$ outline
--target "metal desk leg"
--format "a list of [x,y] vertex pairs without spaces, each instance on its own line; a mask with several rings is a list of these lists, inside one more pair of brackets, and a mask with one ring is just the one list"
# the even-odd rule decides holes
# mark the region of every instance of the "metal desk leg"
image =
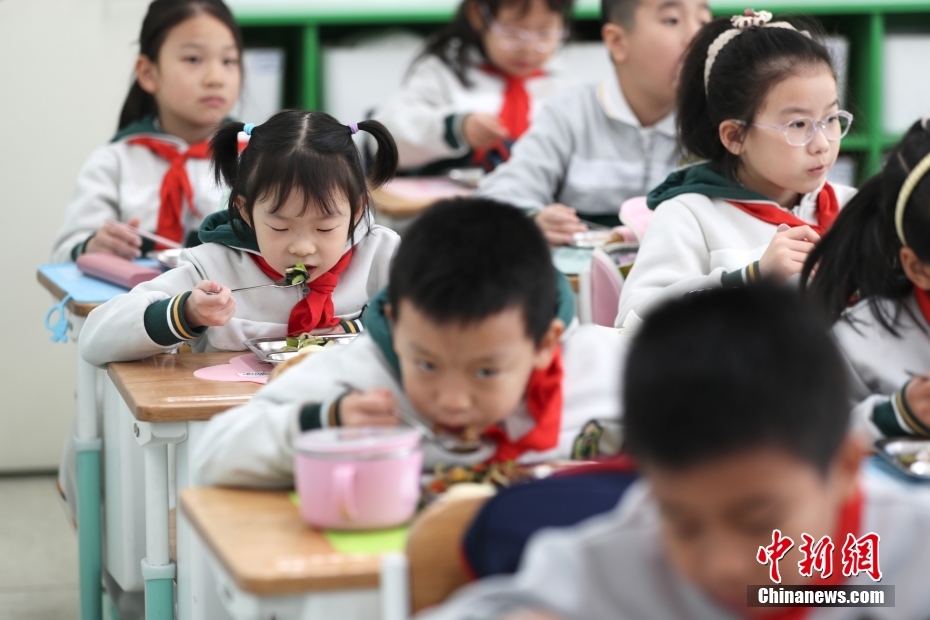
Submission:
[[146,557],[142,562],[142,575],[145,582],[145,620],[172,620],[174,616],[173,582],[176,574],[176,566],[170,559],[169,553],[168,444],[185,441],[187,433],[187,423],[153,423],[136,422],[133,427],[138,443],[144,448],[146,521]]
[[[101,572],[102,568],[101,525],[101,464],[100,457],[102,445],[97,422],[97,369],[83,360],[78,352],[77,357],[77,420],[75,436],[73,440],[76,452],[77,485],[76,492],[79,570],[80,620],[102,620],[102,593]],[[84,318],[71,316],[72,338],[78,340]]]

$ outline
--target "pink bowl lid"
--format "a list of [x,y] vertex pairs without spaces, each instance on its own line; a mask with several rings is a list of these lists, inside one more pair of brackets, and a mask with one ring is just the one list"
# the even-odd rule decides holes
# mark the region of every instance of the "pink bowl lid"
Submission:
[[421,435],[417,430],[407,427],[341,427],[321,429],[304,432],[295,439],[294,446],[296,452],[308,455],[366,455],[386,453],[413,447],[420,443]]

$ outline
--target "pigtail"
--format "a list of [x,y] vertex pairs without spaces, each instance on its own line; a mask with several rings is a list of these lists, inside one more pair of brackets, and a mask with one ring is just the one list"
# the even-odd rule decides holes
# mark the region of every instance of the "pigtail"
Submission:
[[[210,145],[212,161],[211,160],[215,182],[219,185],[224,184],[231,188],[235,188],[238,180],[239,164],[238,135],[245,126],[243,122],[229,122],[222,125],[217,131],[211,140]],[[231,196],[231,201],[235,198]]]
[[368,133],[375,139],[378,148],[368,174],[367,180],[370,188],[378,188],[395,176],[398,164],[398,151],[395,141],[390,133],[382,123],[372,120],[358,122],[358,128]]
[[[899,257],[902,246],[894,224],[895,209],[902,186],[913,167],[930,152],[930,134],[922,122],[914,124],[889,157],[882,171],[867,181],[842,210],[831,228],[809,255],[801,274],[801,287],[832,321],[839,320],[848,306],[858,300],[867,299],[872,313],[884,329],[896,336],[895,324],[902,306],[891,307],[882,301],[899,301],[912,293],[913,285],[904,273]],[[909,245],[922,260],[930,260],[930,245],[925,240],[930,229],[930,182],[925,179],[915,187],[907,206],[905,225]]]
[[137,80],[135,80],[132,85],[122,107],[119,120],[118,130],[122,130],[129,125],[142,119],[147,116],[157,114],[157,105],[153,96],[142,89]]
[[874,314],[884,327],[894,334],[893,323],[896,317],[890,315],[875,299],[876,294],[886,294],[906,283],[901,281],[902,272],[896,267],[897,253],[893,237],[894,229],[882,206],[884,178],[881,172],[864,183],[857,193],[842,210],[828,232],[810,253],[801,273],[801,288],[832,323],[839,320],[846,308],[857,298],[868,298]]

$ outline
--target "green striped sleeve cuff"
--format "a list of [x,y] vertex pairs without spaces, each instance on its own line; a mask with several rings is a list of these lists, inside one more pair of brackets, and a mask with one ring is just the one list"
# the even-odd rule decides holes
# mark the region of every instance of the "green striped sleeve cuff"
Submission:
[[462,127],[465,115],[457,114],[450,114],[444,118],[444,140],[450,148],[458,150],[467,145],[462,132]]
[[930,428],[919,420],[914,414],[910,408],[905,397],[905,392],[908,382],[894,393],[890,399],[875,406],[873,410],[872,421],[881,432],[887,436],[914,435],[924,437],[930,437]]
[[756,282],[760,279],[759,261],[755,261],[744,268],[727,273],[724,273],[721,277],[721,284],[726,288],[733,288]]
[[144,314],[144,326],[148,335],[153,341],[161,346],[172,346],[184,341],[195,339],[206,331],[207,327],[193,328],[189,326],[184,316],[184,304],[192,292],[188,291],[180,295],[154,303],[148,306]]
[[83,241],[74,246],[71,252],[71,258],[76,261],[78,257],[82,255],[85,252],[87,244],[94,235],[92,235]]
[[302,407],[299,413],[299,424],[301,431],[306,431],[324,428],[331,428],[338,427],[342,425],[339,408],[342,398],[348,393],[343,393],[327,405],[324,403],[311,403]]
[[357,334],[362,332],[363,328],[362,323],[360,319],[349,319],[351,320],[341,319],[340,324],[346,334]]

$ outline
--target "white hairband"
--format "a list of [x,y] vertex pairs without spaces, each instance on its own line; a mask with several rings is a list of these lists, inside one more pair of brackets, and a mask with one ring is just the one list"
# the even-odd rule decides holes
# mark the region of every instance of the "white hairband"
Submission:
[[711,44],[708,48],[707,57],[705,62],[704,75],[705,95],[708,88],[711,70],[716,59],[722,49],[733,39],[744,31],[752,28],[767,27],[773,27],[784,28],[797,31],[795,27],[789,23],[781,21],[771,23],[772,13],[764,10],[757,13],[752,9],[746,9],[743,15],[737,15],[730,18],[733,27],[721,33]]
[[916,186],[930,169],[930,154],[928,154],[910,172],[900,190],[897,201],[895,210],[894,219],[897,234],[903,246],[907,247],[904,231],[903,223],[906,204]]

